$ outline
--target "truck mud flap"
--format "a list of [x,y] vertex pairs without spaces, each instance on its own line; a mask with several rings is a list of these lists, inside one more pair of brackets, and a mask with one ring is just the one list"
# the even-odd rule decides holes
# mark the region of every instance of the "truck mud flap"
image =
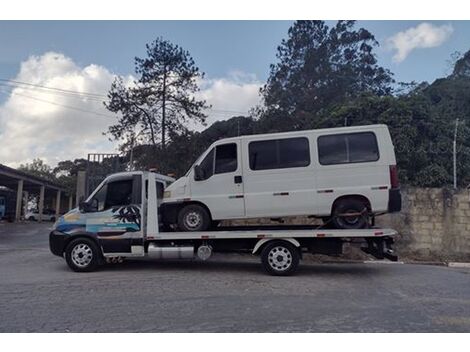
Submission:
[[367,246],[361,248],[364,252],[373,256],[378,259],[387,259],[391,261],[398,261],[398,256],[394,252],[392,246],[394,242],[393,238],[387,237],[383,238],[379,238],[367,239]]

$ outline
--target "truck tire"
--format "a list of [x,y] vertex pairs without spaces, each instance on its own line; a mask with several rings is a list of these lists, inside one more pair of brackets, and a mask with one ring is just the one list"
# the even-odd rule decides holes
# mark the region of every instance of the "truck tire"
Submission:
[[276,276],[287,276],[293,274],[296,270],[298,266],[300,258],[299,249],[292,244],[286,241],[272,241],[265,245],[261,253],[261,261],[264,268],[269,274]]
[[65,253],[65,258],[68,265],[73,271],[80,272],[90,272],[95,270],[98,266],[100,262],[101,256],[101,251],[93,240],[85,238],[77,238],[79,239],[72,240],[66,248]]
[[205,231],[210,227],[211,223],[211,219],[209,214],[206,209],[202,206],[197,204],[192,204],[185,206],[179,211],[178,216],[178,226],[181,231],[189,232],[196,231]]
[[[352,198],[346,198],[338,201],[333,210],[332,217],[331,221],[333,226],[337,229],[362,229],[368,227],[368,211],[367,206],[363,200]],[[361,215],[353,216],[343,216],[349,213],[361,213]]]

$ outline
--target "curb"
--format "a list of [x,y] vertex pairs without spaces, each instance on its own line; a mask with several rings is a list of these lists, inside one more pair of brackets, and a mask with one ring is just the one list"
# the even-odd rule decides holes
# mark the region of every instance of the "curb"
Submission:
[[406,264],[402,261],[395,261],[397,262],[391,261],[373,260],[366,260],[368,261],[363,261],[363,263],[368,264],[384,264],[388,265],[401,264]]
[[470,263],[468,262],[448,262],[447,265],[448,267],[465,268],[470,268]]

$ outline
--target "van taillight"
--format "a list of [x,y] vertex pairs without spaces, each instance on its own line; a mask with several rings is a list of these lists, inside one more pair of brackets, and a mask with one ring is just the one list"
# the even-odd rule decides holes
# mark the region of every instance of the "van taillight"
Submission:
[[398,173],[397,166],[395,165],[390,165],[389,170],[390,168],[390,180],[391,188],[398,188],[399,186]]

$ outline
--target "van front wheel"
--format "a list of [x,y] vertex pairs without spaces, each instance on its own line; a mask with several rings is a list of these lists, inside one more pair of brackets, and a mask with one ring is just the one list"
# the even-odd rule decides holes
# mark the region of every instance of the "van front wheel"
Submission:
[[204,231],[208,229],[211,224],[211,220],[209,214],[205,208],[199,205],[195,204],[191,204],[183,207],[178,214],[178,226],[181,231],[185,231],[189,232],[194,231]]

